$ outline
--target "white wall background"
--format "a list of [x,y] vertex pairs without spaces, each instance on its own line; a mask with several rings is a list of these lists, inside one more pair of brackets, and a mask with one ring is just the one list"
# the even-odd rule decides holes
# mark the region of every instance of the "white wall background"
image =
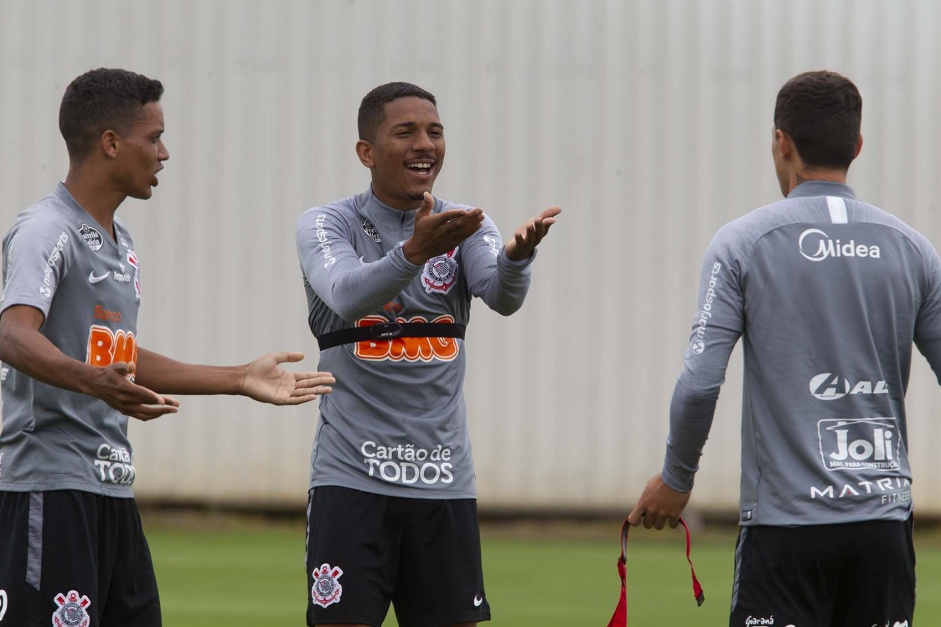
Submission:
[[[241,363],[270,350],[306,349],[305,368],[316,369],[317,349],[306,327],[306,308],[293,243],[293,223],[305,208],[366,189],[369,175],[354,156],[356,108],[367,90],[390,79],[412,81],[436,93],[450,148],[436,194],[483,207],[505,234],[549,204],[561,204],[566,212],[539,254],[530,300],[516,316],[505,320],[478,304],[467,340],[470,367],[466,386],[482,507],[626,511],[661,463],[670,395],[692,321],[701,255],[719,225],[780,196],[770,160],[771,115],[779,85],[801,70],[828,68],[854,78],[864,95],[864,149],[849,176],[860,197],[891,210],[941,245],[941,121],[941,4],[932,0],[593,0],[269,0],[165,0],[149,3],[120,0],[4,0],[0,5],[0,225],[5,232],[15,216],[65,176],[68,161],[56,127],[59,100],[70,79],[95,66],[123,67],[163,80],[170,161],[150,202],[127,201],[118,213],[132,229],[144,270],[144,305],[139,327],[143,345],[183,360],[204,363]],[[132,427],[140,498],[296,507],[304,503],[316,407],[274,408],[239,398],[190,398],[177,416]],[[734,510],[738,491],[740,357],[736,351],[693,497],[693,507]],[[941,514],[941,394],[923,360],[918,356],[909,396],[915,500],[921,510]]]

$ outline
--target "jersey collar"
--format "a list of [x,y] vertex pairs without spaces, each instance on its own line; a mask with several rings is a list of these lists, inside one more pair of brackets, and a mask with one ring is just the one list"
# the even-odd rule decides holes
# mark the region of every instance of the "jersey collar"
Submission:
[[787,198],[827,196],[836,196],[846,198],[855,199],[856,195],[851,187],[843,183],[827,181],[817,181],[811,180],[798,185],[788,194]]

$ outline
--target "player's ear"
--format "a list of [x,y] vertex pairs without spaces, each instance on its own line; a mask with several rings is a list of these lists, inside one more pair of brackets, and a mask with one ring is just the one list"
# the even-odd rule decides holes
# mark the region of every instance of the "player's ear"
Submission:
[[375,160],[373,154],[373,148],[371,144],[363,139],[356,142],[356,152],[362,164],[368,168],[373,168],[375,165]]
[[858,138],[855,152],[854,159],[859,155],[863,146],[863,137],[861,133],[860,134]]
[[105,155],[111,158],[115,158],[120,150],[121,138],[119,134],[113,130],[110,129],[103,132],[99,140],[101,148]]
[[780,157],[785,160],[789,157],[793,148],[792,140],[788,134],[780,129],[775,128],[774,132],[775,136],[774,147]]

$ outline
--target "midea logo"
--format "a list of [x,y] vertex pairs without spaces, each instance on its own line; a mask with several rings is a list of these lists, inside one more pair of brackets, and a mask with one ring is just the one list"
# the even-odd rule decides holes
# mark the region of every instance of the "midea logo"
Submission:
[[839,239],[832,240],[823,230],[813,228],[802,231],[798,243],[800,252],[806,259],[817,262],[829,258],[848,257],[846,258],[862,257],[881,258],[881,252],[879,246],[875,245],[858,244],[853,240],[843,244]]

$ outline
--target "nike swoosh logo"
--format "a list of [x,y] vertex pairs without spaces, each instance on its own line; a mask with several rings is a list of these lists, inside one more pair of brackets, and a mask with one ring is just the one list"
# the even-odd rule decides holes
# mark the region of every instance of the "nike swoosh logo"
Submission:
[[482,605],[483,601],[482,597],[479,596],[479,595],[475,596],[475,597],[473,602],[475,607],[478,607]]
[[88,277],[89,283],[94,284],[98,283],[106,279],[110,275],[110,271],[106,272],[106,273],[100,276],[96,276],[92,270]]

